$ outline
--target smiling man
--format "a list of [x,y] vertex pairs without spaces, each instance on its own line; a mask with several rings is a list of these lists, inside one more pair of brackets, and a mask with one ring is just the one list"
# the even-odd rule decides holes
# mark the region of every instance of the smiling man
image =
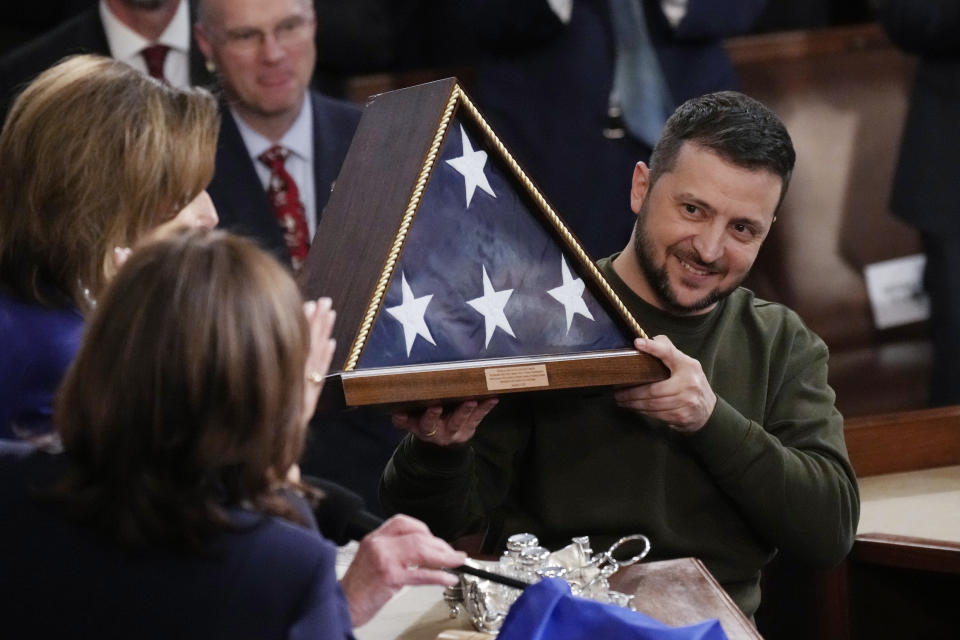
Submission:
[[223,93],[223,119],[214,175],[209,191],[221,215],[221,226],[249,236],[296,270],[302,265],[327,199],[360,118],[360,111],[356,106],[329,98],[308,89],[316,59],[315,42],[316,18],[312,0],[201,0],[198,5],[198,21],[194,30],[197,43],[211,68],[215,68]]
[[[692,142],[679,148],[674,158],[663,158],[673,169],[659,176],[656,189],[652,189],[650,169],[641,162],[635,168],[631,191],[631,203],[638,216],[633,239],[633,250],[627,250],[614,261],[614,269],[642,297],[661,308],[682,315],[707,312],[737,288],[746,276],[772,224],[784,180],[774,173],[741,168],[701,143]],[[652,210],[668,213],[652,214]]]
[[642,532],[652,539],[652,558],[699,557],[748,616],[760,605],[760,570],[780,548],[817,565],[831,565],[842,559],[852,545],[859,513],[857,485],[844,445],[843,423],[827,381],[827,348],[790,309],[758,299],[740,287],[775,219],[793,169],[795,153],[783,123],[763,105],[739,93],[723,92],[689,100],[673,114],[652,154],[650,167],[638,162],[629,190],[636,223],[625,250],[597,264],[641,326],[656,338],[637,340],[636,347],[663,360],[671,377],[657,383],[587,396],[570,393],[504,398],[496,408],[469,402],[444,416],[436,407],[419,416],[397,415],[394,423],[409,431],[385,471],[380,493],[386,508],[419,516],[439,535],[450,539],[482,531],[486,551],[499,551],[508,535],[527,530],[553,549],[568,543],[572,535],[590,535],[595,549],[604,549],[620,536]]

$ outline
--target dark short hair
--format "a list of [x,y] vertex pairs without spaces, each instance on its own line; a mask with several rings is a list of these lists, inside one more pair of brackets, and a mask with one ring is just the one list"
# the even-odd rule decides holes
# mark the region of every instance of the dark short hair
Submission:
[[302,452],[306,428],[304,416],[304,370],[310,339],[299,291],[286,269],[250,241],[221,231],[183,230],[137,249],[107,287],[89,321],[79,354],[67,374],[55,406],[55,423],[70,463],[68,474],[53,493],[76,520],[127,546],[157,545],[184,548],[200,548],[211,533],[230,525],[226,507],[246,504],[263,513],[296,518],[275,487]]
[[795,153],[791,139],[783,123],[775,113],[759,101],[736,91],[724,91],[704,95],[687,101],[677,108],[667,121],[663,132],[652,153],[650,161],[650,181],[651,187],[661,175],[672,170],[679,152],[684,143],[691,142],[710,150],[738,166],[753,170],[766,170],[780,177],[782,181],[780,200],[782,202],[791,177],[795,161]]

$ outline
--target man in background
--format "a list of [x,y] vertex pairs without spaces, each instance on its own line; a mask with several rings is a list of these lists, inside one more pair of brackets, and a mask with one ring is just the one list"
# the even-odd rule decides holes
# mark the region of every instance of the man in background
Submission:
[[0,61],[0,101],[4,116],[20,90],[41,72],[68,55],[80,53],[94,53],[115,58],[157,78],[179,87],[209,84],[212,78],[191,38],[191,8],[188,0],[102,0],[45,34],[4,56]]
[[950,0],[875,0],[877,15],[892,40],[906,52],[919,56],[891,195],[891,209],[897,215],[920,231],[926,256],[924,284],[931,301],[931,334],[934,358],[929,400],[931,407],[960,403],[960,206],[956,198],[956,150],[960,140],[960,4]]
[[223,99],[223,116],[215,175],[209,191],[218,209],[223,211],[221,226],[253,237],[296,271],[300,269],[361,114],[356,106],[330,98],[308,88],[314,68],[316,18],[311,0],[201,0],[195,30],[198,45],[218,77]]
[[629,205],[623,186],[637,160],[646,161],[666,119],[676,106],[697,95],[739,87],[735,72],[722,39],[748,31],[761,12],[766,0],[462,0],[438,3],[419,0],[393,0],[396,4],[416,7],[416,19],[409,20],[412,39],[425,41],[419,54],[431,65],[461,64],[467,68],[466,86],[477,107],[595,260],[619,249],[630,232]]
[[[308,89],[316,58],[315,37],[316,18],[311,0],[200,0],[195,34],[199,47],[216,72],[222,91],[222,122],[214,177],[208,190],[220,215],[220,227],[250,236],[296,271],[302,264],[361,115],[359,108]],[[315,417],[302,465],[304,473],[336,482],[360,494],[371,511],[378,511],[376,487],[382,469],[400,436],[385,417],[357,411],[335,417]]]

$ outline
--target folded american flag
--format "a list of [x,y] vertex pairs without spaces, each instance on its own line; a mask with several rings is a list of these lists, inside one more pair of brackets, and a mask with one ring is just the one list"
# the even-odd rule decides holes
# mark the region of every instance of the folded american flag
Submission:
[[521,356],[533,356],[631,347],[632,339],[586,288],[571,259],[538,216],[508,170],[483,149],[483,137],[461,119],[455,118],[450,126],[376,320],[357,366],[363,368]]

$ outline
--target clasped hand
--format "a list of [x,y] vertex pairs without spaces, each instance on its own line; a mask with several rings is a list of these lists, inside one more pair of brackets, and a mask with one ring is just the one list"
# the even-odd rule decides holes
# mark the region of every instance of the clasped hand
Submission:
[[619,406],[661,421],[677,431],[684,433],[694,433],[703,427],[713,412],[717,402],[717,397],[706,378],[699,361],[684,354],[664,334],[651,339],[636,339],[634,344],[638,351],[649,354],[661,360],[670,371],[670,377],[664,380],[644,385],[621,389],[615,392],[615,400]]
[[442,446],[465,443],[472,438],[479,424],[498,402],[498,398],[490,398],[480,401],[472,400],[464,402],[445,414],[442,406],[427,407],[420,415],[407,412],[397,412],[392,415],[392,420],[395,427],[408,431],[420,440]]

